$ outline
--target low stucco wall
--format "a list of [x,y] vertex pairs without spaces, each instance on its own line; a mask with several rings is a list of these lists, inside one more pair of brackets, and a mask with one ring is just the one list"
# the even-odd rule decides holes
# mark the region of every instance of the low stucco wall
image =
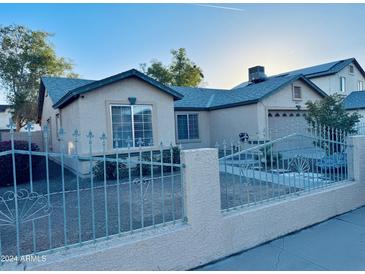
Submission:
[[[87,245],[48,255],[46,263],[22,265],[4,265],[3,269],[56,270],[184,270],[193,268],[252,247],[286,234],[311,225],[359,207],[365,204],[365,191],[364,172],[354,172],[354,177],[357,181],[345,182],[336,186],[284,200],[246,209],[238,210],[223,214],[220,210],[220,196],[219,173],[216,149],[184,150],[182,159],[186,166],[184,171],[185,207],[187,222],[173,226],[168,226],[142,232],[120,238],[115,237],[108,241],[104,241],[94,245]],[[363,136],[352,143],[354,147],[353,160],[365,151],[365,137]],[[352,165],[356,169],[360,166]]]
[[47,255],[47,264],[41,265],[28,265],[26,269],[33,270],[184,270],[193,268],[255,246],[262,243],[302,228],[322,221],[360,206],[364,204],[365,186],[359,183],[349,183],[329,190],[304,196],[296,199],[288,200],[272,205],[267,205],[250,210],[232,213],[209,223],[172,226],[157,229],[122,238],[118,238],[93,246],[72,249],[64,253]]

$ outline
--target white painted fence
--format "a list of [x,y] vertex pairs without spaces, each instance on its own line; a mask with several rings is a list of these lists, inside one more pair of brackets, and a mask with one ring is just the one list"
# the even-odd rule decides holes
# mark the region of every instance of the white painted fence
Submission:
[[218,155],[216,149],[203,149],[182,151],[182,161],[186,166],[183,173],[184,179],[186,223],[173,226],[164,226],[120,237],[116,236],[107,241],[73,248],[47,255],[45,262],[22,263],[18,265],[14,263],[6,263],[0,269],[35,270],[184,270],[196,267],[252,247],[286,234],[325,220],[339,214],[352,210],[365,204],[365,170],[363,166],[365,155],[365,136],[350,137],[349,143],[353,145],[353,150],[349,158],[349,172],[354,181],[338,184],[326,189],[319,190],[283,200],[248,208],[221,213],[221,208]]

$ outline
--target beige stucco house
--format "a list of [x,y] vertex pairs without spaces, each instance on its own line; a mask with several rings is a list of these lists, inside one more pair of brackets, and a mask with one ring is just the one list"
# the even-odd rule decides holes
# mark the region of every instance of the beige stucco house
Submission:
[[[130,70],[98,81],[51,77],[42,77],[41,82],[39,100],[39,121],[42,126],[48,125],[50,135],[48,147],[50,151],[61,151],[58,132],[61,127],[65,130],[65,152],[72,153],[77,149],[80,154],[89,154],[89,143],[86,136],[90,130],[94,135],[92,154],[99,154],[103,152],[101,134],[106,133],[105,153],[110,154],[125,150],[128,146],[133,149],[139,146],[146,147],[158,147],[161,142],[165,144],[180,144],[185,148],[212,147],[218,142],[228,141],[239,142],[240,138],[249,136],[249,140],[259,140],[273,138],[278,134],[284,134],[293,127],[302,128],[305,123],[306,102],[318,100],[329,94],[339,91],[345,85],[344,94],[349,93],[352,88],[362,89],[361,81],[365,81],[365,73],[355,59],[353,58],[268,77],[261,66],[249,68],[249,81],[241,84],[232,89],[215,89],[166,86],[135,70]],[[77,128],[81,135],[77,144],[75,145],[73,133]]]
[[[93,154],[102,154],[104,148],[101,138],[102,134],[106,134],[105,153],[110,154],[128,147],[132,149],[139,146],[139,141],[142,140],[141,147],[157,147],[161,142],[165,144],[175,143],[174,116],[174,101],[182,98],[182,95],[135,70],[130,70],[99,81],[48,77],[42,78],[41,83],[39,101],[39,120],[42,126],[47,125],[49,134],[49,140],[48,147],[50,151],[60,151],[60,141],[59,130],[63,127],[65,150],[69,153],[74,153],[76,148],[79,154],[88,154],[90,147],[86,136],[90,131],[94,135],[92,149]],[[80,134],[76,145],[73,134],[76,128]]]

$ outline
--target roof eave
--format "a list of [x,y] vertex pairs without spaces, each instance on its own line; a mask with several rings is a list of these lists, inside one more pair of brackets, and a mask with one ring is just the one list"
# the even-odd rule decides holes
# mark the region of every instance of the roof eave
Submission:
[[252,99],[254,100],[250,100],[239,102],[227,104],[214,106],[210,107],[174,107],[174,110],[177,111],[210,111],[222,109],[235,107],[240,106],[248,105],[257,103],[260,101],[257,99]]
[[228,108],[247,105],[258,103],[261,100],[257,99],[252,99],[254,100],[249,100],[235,103],[227,104],[218,106],[210,107],[209,110],[215,110]]
[[174,107],[174,110],[177,111],[209,111],[209,108],[205,107]]

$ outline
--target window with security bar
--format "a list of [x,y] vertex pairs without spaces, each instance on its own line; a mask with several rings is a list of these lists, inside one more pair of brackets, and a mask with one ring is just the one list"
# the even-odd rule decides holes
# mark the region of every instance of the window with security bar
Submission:
[[152,110],[152,106],[148,105],[111,105],[111,113],[113,140],[113,148],[125,148],[129,146],[133,147],[144,146],[153,146]]
[[198,140],[199,138],[198,116],[198,115],[199,114],[181,114],[177,115],[177,128],[178,140]]

